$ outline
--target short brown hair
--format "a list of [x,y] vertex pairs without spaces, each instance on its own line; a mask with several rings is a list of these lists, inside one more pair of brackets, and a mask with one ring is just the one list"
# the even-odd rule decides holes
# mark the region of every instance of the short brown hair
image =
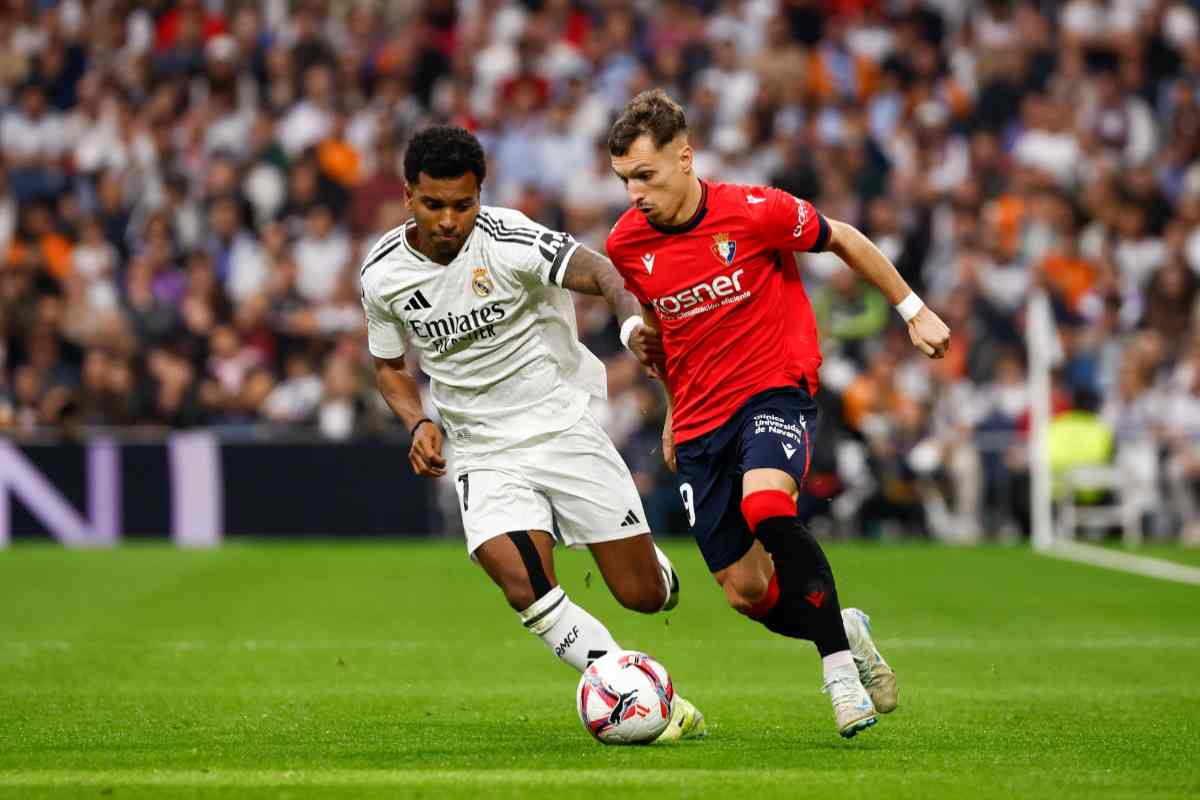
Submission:
[[611,128],[608,140],[609,153],[616,156],[625,155],[636,139],[645,134],[650,135],[656,148],[662,147],[687,131],[687,124],[683,108],[664,91],[656,88],[640,93],[629,102]]

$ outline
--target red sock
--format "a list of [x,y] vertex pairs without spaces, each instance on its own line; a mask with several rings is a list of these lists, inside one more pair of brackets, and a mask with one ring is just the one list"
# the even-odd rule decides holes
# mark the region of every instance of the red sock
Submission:
[[767,519],[774,517],[796,518],[796,503],[789,493],[779,490],[760,490],[752,493],[744,497],[741,503],[741,509],[744,517],[752,533],[756,533],[760,523]]

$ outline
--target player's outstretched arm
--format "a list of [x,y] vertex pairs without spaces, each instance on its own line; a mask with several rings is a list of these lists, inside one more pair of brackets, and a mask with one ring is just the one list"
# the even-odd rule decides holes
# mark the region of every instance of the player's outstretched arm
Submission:
[[412,435],[412,444],[409,455],[411,465],[417,475],[428,477],[440,477],[445,475],[445,461],[442,455],[443,437],[440,427],[426,417],[416,381],[406,369],[403,356],[394,359],[374,358],[377,385],[386,402]]
[[950,346],[950,332],[948,326],[920,300],[887,257],[864,235],[853,226],[836,220],[829,220],[830,236],[827,248],[836,254],[849,266],[872,283],[884,294],[906,321],[910,338],[915,346],[930,358],[942,358]]
[[635,296],[625,288],[624,280],[610,260],[587,248],[581,246],[574,251],[566,267],[562,283],[564,288],[586,294],[604,297],[611,311],[618,320],[623,320],[622,339],[638,359],[646,366],[651,368],[666,362],[658,327],[635,323],[629,327],[630,320],[642,320],[642,306]]

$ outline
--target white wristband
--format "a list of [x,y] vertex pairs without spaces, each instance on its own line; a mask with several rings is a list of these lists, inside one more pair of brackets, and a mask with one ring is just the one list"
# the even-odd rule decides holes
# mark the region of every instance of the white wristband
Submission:
[[894,306],[894,307],[906,323],[910,321],[924,306],[924,304],[920,297],[914,292],[910,292],[902,301]]
[[619,336],[620,340],[624,347],[629,348],[629,342],[632,335],[638,326],[643,325],[643,318],[636,316],[627,319],[623,324]]

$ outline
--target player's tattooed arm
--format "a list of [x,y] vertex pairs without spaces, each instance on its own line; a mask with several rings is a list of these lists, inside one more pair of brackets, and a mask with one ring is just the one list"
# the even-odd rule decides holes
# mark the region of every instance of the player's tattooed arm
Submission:
[[[863,234],[853,226],[836,220],[828,220],[830,227],[830,236],[827,249],[837,255],[849,266],[879,289],[892,305],[896,305],[909,296],[912,290],[890,260]],[[950,329],[928,306],[923,306],[907,323],[908,330],[912,343],[926,355],[932,358],[942,358],[950,346]]]
[[[644,317],[641,304],[625,287],[624,280],[610,260],[588,248],[580,246],[574,251],[566,267],[562,283],[563,287],[580,293],[604,297],[611,311],[620,323],[632,317]],[[653,369],[666,362],[656,318],[654,326],[645,322],[630,335],[629,348],[647,368]]]
[[430,477],[444,476],[446,463],[442,453],[444,439],[440,426],[425,418],[424,409],[416,379],[407,370],[403,356],[394,359],[374,358],[374,362],[377,385],[386,402],[408,430],[412,431],[412,444],[409,455],[410,463],[416,475]]
[[585,294],[604,297],[612,312],[619,320],[641,315],[641,305],[633,295],[625,288],[624,281],[610,260],[586,247],[580,246],[572,253],[564,274],[562,284],[564,288]]

